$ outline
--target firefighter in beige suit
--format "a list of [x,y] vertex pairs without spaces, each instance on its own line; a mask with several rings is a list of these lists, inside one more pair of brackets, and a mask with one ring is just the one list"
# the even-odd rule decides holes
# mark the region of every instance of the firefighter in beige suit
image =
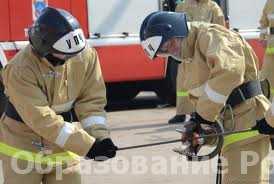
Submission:
[[274,62],[274,0],[267,0],[260,20],[260,24],[261,30],[260,39],[264,42],[266,42],[266,47],[263,65],[262,67],[261,76],[264,79],[268,79],[270,83],[272,96],[273,96],[274,92],[274,72],[273,74],[274,65],[273,60]]
[[[117,149],[109,137],[109,132],[105,123],[105,116],[104,107],[106,103],[105,88],[96,51],[87,47],[83,32],[77,20],[65,10],[47,7],[29,30],[29,37],[31,44],[17,54],[4,69],[3,78],[6,95],[10,98],[5,113],[2,117],[0,127],[0,156],[3,161],[4,183],[11,184],[25,183],[34,184],[46,183],[51,184],[81,184],[80,170],[76,167],[79,163],[79,156],[85,156],[90,159],[101,160],[114,157]],[[73,121],[81,122],[83,129],[76,126]],[[20,175],[23,168],[31,168]],[[65,169],[61,174],[58,168]],[[63,178],[57,178],[60,173]],[[12,164],[15,159],[16,166]]]
[[[195,112],[189,122],[196,124],[202,122],[214,123],[217,117],[225,106],[231,106],[234,116],[234,124],[229,119],[225,119],[224,123],[225,131],[236,130],[240,130],[252,127],[256,124],[256,120],[262,119],[266,111],[270,106],[269,102],[263,94],[260,85],[258,74],[258,62],[255,54],[247,42],[241,38],[239,34],[231,31],[220,25],[194,22],[186,23],[186,16],[184,13],[162,12],[154,12],[145,19],[141,27],[140,35],[143,48],[151,59],[155,57],[166,57],[171,56],[181,61],[185,69],[185,87],[190,95],[191,100],[195,106]],[[268,183],[268,166],[266,161],[266,157],[269,151],[269,145],[268,136],[260,135],[257,131],[249,133],[235,134],[225,137],[225,142],[221,153],[228,162],[222,180],[226,184],[241,184],[246,183],[259,184]],[[244,150],[254,153],[259,156],[258,162],[241,171],[241,167],[246,168],[241,164],[241,154]],[[191,58],[190,62],[184,62],[186,58]]]
[[[183,12],[187,13],[187,17],[188,21],[199,21],[217,24],[224,26],[225,26],[225,19],[223,13],[221,9],[216,2],[215,2],[211,0],[186,0],[179,4],[178,4],[175,11],[178,12]],[[185,93],[184,81],[185,75],[184,77],[185,72],[182,64],[178,66],[177,79],[177,87],[176,116],[169,120],[169,123],[179,123],[185,121],[185,115],[190,113],[193,112],[193,106],[189,101],[188,93],[186,91]]]

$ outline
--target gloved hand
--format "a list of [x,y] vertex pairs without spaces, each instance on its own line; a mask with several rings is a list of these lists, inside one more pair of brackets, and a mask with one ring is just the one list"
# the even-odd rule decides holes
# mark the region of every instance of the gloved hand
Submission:
[[116,152],[118,148],[114,144],[110,138],[108,138],[101,140],[97,139],[89,151],[86,156],[91,159],[94,159],[96,161],[104,161],[110,158],[112,158],[116,156]]
[[274,135],[274,128],[269,125],[265,119],[265,118],[256,122],[256,126],[252,129],[256,129],[258,130],[260,134],[269,135]]
[[209,125],[215,123],[206,120],[202,118],[199,114],[195,112],[191,115],[191,119],[183,124],[182,135],[182,143],[185,144],[191,144],[194,146],[205,144],[214,144],[216,141],[216,139],[208,138],[206,140],[197,138],[201,134],[209,134],[216,133],[216,130],[212,127]]

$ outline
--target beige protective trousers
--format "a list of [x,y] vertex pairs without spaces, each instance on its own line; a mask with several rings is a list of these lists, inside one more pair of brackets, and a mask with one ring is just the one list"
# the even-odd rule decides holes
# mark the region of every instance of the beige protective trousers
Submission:
[[189,96],[187,92],[184,87],[184,71],[183,64],[179,64],[178,66],[177,73],[176,83],[177,87],[176,88],[177,92],[176,105],[176,115],[178,115],[191,114],[193,111],[194,113],[194,107],[190,100]]
[[[261,135],[256,131],[239,134],[233,134],[229,136],[225,136],[224,146],[222,150],[222,156],[224,157],[223,168],[222,184],[269,184],[269,165],[270,161],[268,157],[270,147],[269,136]],[[234,110],[235,120],[235,130],[242,130],[246,129],[251,126],[247,124],[253,124],[254,120],[256,117],[256,110],[253,108],[247,109],[240,106]],[[225,121],[224,123],[225,127],[229,127],[230,121]],[[249,101],[253,103],[255,101]],[[229,129],[224,131],[230,131]]]
[[267,159],[268,154],[269,150],[269,138],[263,138],[251,143],[240,146],[235,146],[225,151],[222,156],[224,157],[226,161],[222,163],[227,166],[223,167],[223,171],[224,173],[222,179],[222,184],[270,184],[269,177],[269,163]]

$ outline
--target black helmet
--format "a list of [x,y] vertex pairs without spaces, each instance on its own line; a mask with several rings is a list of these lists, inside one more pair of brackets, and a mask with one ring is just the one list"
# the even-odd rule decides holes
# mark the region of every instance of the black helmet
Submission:
[[188,29],[186,17],[185,13],[177,13],[173,12],[157,11],[159,12],[154,12],[148,15],[144,20],[141,26],[140,33],[140,37],[141,43],[143,48],[147,54],[151,59],[155,58],[156,54],[159,49],[165,42],[174,37],[183,37],[181,38],[187,37],[188,33]]
[[82,30],[77,19],[68,12],[62,9],[57,9],[50,7],[48,7],[43,10],[41,14],[35,22],[33,26],[28,30],[29,38],[31,44],[34,50],[42,57],[55,53],[59,54],[72,55],[76,54],[82,51],[85,47],[86,43],[84,35]]

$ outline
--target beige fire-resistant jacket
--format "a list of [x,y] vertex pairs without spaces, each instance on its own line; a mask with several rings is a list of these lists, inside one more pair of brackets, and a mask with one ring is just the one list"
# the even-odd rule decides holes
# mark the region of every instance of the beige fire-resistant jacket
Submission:
[[260,20],[260,29],[261,27],[260,39],[265,40],[267,40],[267,44],[266,53],[269,54],[274,54],[274,37],[273,33],[271,36],[270,31],[270,27],[273,27],[274,30],[274,0],[267,0],[267,1],[264,7]]
[[[181,59],[185,61],[189,60],[189,62],[183,62],[186,80],[183,81],[196,107],[196,111],[204,118],[210,121],[215,121],[216,116],[219,115],[233,89],[248,81],[259,79],[258,74],[258,60],[254,52],[247,42],[241,38],[239,34],[231,31],[222,26],[211,24],[191,22],[189,35],[182,43]],[[269,102],[262,94],[254,98],[249,100],[233,109],[235,119],[244,117],[251,108],[255,110],[247,116],[241,124],[236,125],[236,129],[248,128],[255,125],[255,119],[259,119],[263,117],[265,112],[269,106]]]
[[187,17],[188,21],[201,21],[210,23],[217,24],[225,26],[225,19],[223,13],[221,9],[216,2],[215,2],[211,0],[201,0],[198,2],[195,0],[186,0],[179,4],[178,4],[175,11],[178,12],[183,12],[187,13]]
[[[42,59],[36,56],[29,45],[15,56],[6,67],[3,73],[3,79],[6,90],[5,92],[28,128],[36,134],[51,143],[66,151],[70,151],[82,156],[86,154],[93,144],[96,138],[102,138],[107,137],[109,133],[105,123],[105,113],[104,109],[106,102],[106,92],[98,58],[95,49],[87,48],[77,56],[71,59],[61,66],[54,67],[44,58]],[[74,108],[78,118],[84,129],[77,128],[74,124],[64,121],[63,117],[57,114],[68,111],[72,108]],[[4,118],[3,123],[10,127],[13,123],[7,123],[10,119]],[[15,122],[20,128],[19,122]],[[24,147],[22,144],[18,146]]]

